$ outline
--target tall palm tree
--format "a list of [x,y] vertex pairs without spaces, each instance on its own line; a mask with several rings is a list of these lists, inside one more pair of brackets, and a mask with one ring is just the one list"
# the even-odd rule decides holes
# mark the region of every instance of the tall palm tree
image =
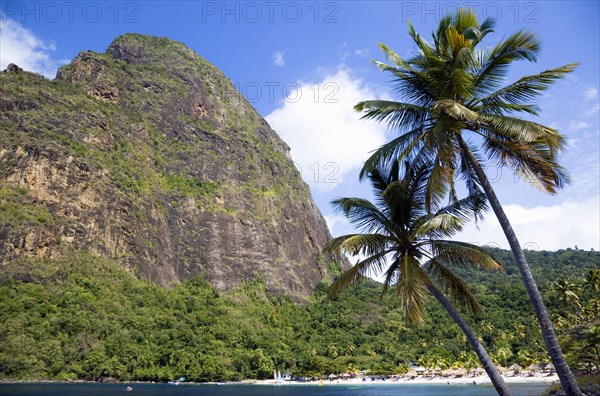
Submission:
[[426,42],[409,23],[409,33],[417,48],[417,53],[407,61],[384,45],[380,45],[391,64],[374,62],[381,70],[391,73],[400,102],[376,100],[360,102],[354,108],[364,113],[364,118],[384,121],[399,132],[399,136],[380,148],[369,158],[361,172],[361,178],[379,163],[393,160],[432,161],[435,165],[430,178],[426,201],[428,210],[448,194],[456,200],[455,179],[459,177],[464,180],[469,193],[484,191],[508,240],[530,299],[534,307],[546,346],[567,395],[582,395],[563,355],[547,311],[516,235],[484,171],[484,158],[497,166],[509,168],[543,191],[554,193],[570,181],[555,159],[563,148],[563,138],[555,129],[514,116],[518,114],[538,115],[538,109],[533,100],[556,81],[574,70],[577,64],[570,64],[523,77],[512,83],[503,86],[510,64],[519,60],[536,61],[541,47],[535,34],[521,30],[511,35],[491,48],[481,47],[483,38],[492,31],[495,22],[488,18],[481,25],[473,11],[461,8],[455,15],[443,18],[433,36],[433,43]]
[[485,208],[484,196],[480,194],[456,201],[432,215],[428,214],[424,202],[429,176],[433,167],[426,163],[413,168],[405,162],[402,176],[400,170],[400,165],[397,161],[388,169],[380,168],[371,170],[369,174],[377,199],[377,204],[358,198],[341,198],[334,201],[334,206],[345,214],[364,233],[344,235],[333,239],[324,247],[326,251],[364,257],[338,277],[328,289],[329,296],[333,297],[350,284],[359,281],[369,270],[385,275],[383,293],[393,286],[399,299],[406,318],[412,323],[421,321],[424,301],[428,294],[433,295],[463,331],[500,395],[510,395],[509,390],[499,372],[476,336],[449,300],[446,295],[473,313],[480,313],[480,308],[466,284],[447,267],[449,262],[463,267],[468,265],[497,270],[503,268],[485,250],[470,244],[442,239],[453,235],[462,228],[463,224]]

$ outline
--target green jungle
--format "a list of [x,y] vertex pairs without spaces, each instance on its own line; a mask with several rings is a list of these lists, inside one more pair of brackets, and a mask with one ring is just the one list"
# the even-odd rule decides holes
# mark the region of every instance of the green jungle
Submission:
[[[198,276],[167,289],[134,277],[116,262],[82,253],[76,253],[59,260],[22,259],[19,264],[30,279],[6,282],[0,288],[0,372],[3,380],[43,380],[95,379],[102,376],[120,380],[162,381],[183,376],[194,382],[271,378],[274,369],[291,371],[293,376],[316,376],[364,370],[374,374],[390,374],[406,372],[411,361],[432,368],[462,367],[473,369],[479,363],[459,328],[433,299],[427,302],[422,325],[408,326],[404,319],[394,294],[382,295],[382,284],[369,280],[349,287],[333,300],[325,295],[331,280],[322,282],[306,304],[299,305],[288,298],[269,294],[261,280],[245,283],[231,292],[221,294]],[[575,248],[555,252],[526,250],[526,254],[548,307],[569,364],[575,371],[586,372],[600,359],[600,282],[599,253]],[[504,273],[491,273],[454,269],[472,287],[485,312],[480,317],[464,314],[496,363],[506,366],[516,362],[523,366],[549,361],[534,314],[509,251],[491,248],[489,252],[505,266]]]

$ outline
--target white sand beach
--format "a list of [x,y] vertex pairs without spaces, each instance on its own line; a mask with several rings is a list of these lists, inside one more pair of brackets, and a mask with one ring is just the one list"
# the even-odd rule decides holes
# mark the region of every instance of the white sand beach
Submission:
[[[417,377],[412,379],[404,378],[389,378],[385,380],[379,379],[372,380],[371,377],[359,377],[348,379],[337,379],[331,380],[327,379],[316,381],[296,382],[298,381],[282,381],[278,382],[274,380],[255,380],[243,381],[244,383],[262,385],[321,385],[325,386],[330,385],[363,385],[410,384],[474,384],[492,384],[489,378],[486,374],[473,377],[447,378],[439,377]],[[559,381],[558,375],[514,376],[503,376],[506,383],[546,383],[550,384]]]

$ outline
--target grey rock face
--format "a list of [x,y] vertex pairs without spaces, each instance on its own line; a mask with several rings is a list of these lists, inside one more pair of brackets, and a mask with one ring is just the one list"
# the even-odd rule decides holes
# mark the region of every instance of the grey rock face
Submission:
[[162,38],[130,34],[118,37],[104,54],[83,52],[58,72],[53,82],[14,67],[0,73],[0,178],[1,182],[0,259],[8,275],[19,276],[18,263],[24,256],[52,257],[82,250],[118,260],[136,275],[165,286],[200,273],[220,290],[230,289],[241,281],[263,276],[269,289],[302,301],[315,285],[343,262],[319,254],[330,237],[327,227],[289,156],[289,148],[250,105],[237,92],[222,73],[183,44]]

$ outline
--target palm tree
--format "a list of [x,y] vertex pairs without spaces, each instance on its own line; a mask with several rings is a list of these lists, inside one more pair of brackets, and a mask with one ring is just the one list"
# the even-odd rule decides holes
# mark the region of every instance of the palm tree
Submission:
[[502,268],[485,250],[470,244],[442,239],[453,235],[462,228],[463,224],[485,208],[484,195],[474,195],[457,201],[431,215],[426,212],[424,200],[430,173],[433,167],[427,163],[414,167],[404,163],[403,176],[400,172],[400,165],[397,161],[388,169],[381,167],[370,171],[369,176],[377,198],[377,205],[360,198],[341,198],[334,201],[334,206],[343,212],[347,218],[365,233],[344,235],[333,239],[324,247],[326,251],[364,257],[338,277],[328,289],[328,296],[333,297],[350,284],[359,281],[370,271],[384,275],[383,296],[392,285],[399,299],[404,315],[410,323],[421,322],[424,300],[428,294],[433,295],[465,334],[499,394],[507,395],[511,394],[502,377],[478,339],[444,293],[471,312],[480,313],[480,308],[466,284],[449,269],[448,263],[464,266],[473,266],[498,270]]
[[587,269],[584,282],[583,287],[585,291],[589,291],[592,295],[596,294],[600,294],[600,269],[595,269],[589,268],[591,269]]
[[442,18],[431,44],[421,37],[409,22],[409,34],[417,47],[417,53],[407,61],[384,45],[380,45],[391,64],[374,62],[381,70],[392,74],[397,94],[401,97],[402,102],[375,100],[360,102],[354,108],[364,113],[364,118],[386,121],[391,128],[398,130],[399,136],[377,150],[367,161],[361,172],[361,179],[380,162],[409,159],[416,162],[431,161],[435,164],[426,195],[426,205],[429,210],[448,194],[456,200],[455,183],[456,176],[464,180],[469,193],[477,193],[483,189],[507,238],[538,320],[546,346],[567,395],[582,395],[562,352],[547,311],[516,235],[484,171],[484,157],[499,167],[508,167],[543,191],[554,193],[570,181],[555,159],[563,148],[563,138],[555,129],[514,116],[518,113],[537,116],[539,110],[532,100],[558,80],[574,70],[577,64],[570,64],[523,77],[512,83],[502,86],[511,63],[520,60],[536,61],[542,45],[535,34],[521,30],[511,35],[491,48],[482,48],[478,46],[486,35],[493,31],[494,21],[488,18],[481,25],[473,11],[461,9],[455,15]]
[[558,280],[553,283],[552,288],[557,299],[558,303],[567,308],[576,308],[579,310],[581,306],[579,299],[580,291],[578,285],[570,281],[563,278],[559,278]]

